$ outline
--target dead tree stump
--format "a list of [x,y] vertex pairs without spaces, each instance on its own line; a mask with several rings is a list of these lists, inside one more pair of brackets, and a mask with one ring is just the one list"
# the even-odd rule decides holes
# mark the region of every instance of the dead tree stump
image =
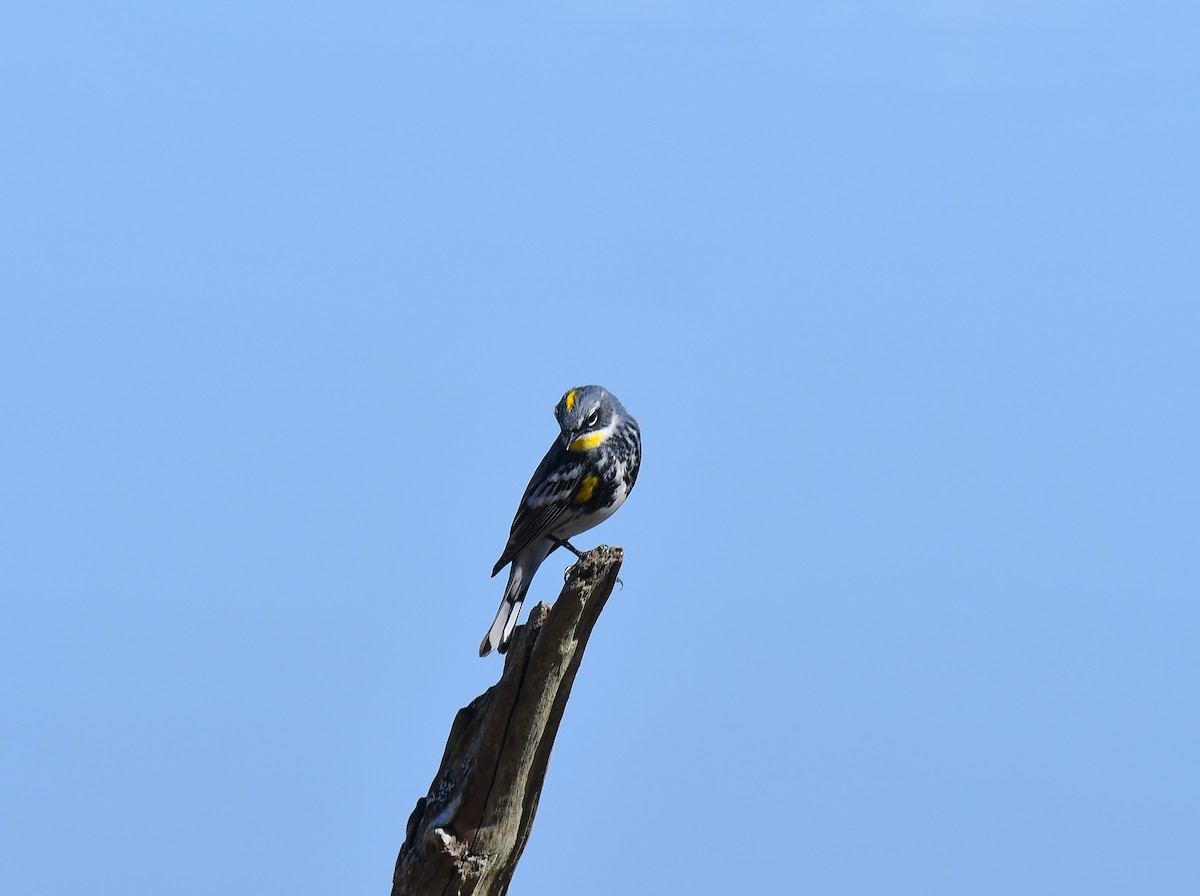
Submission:
[[601,546],[585,554],[570,571],[566,584],[552,608],[540,602],[514,634],[499,681],[455,715],[441,764],[427,795],[419,800],[410,817],[395,869],[392,896],[501,896],[506,893],[532,827],[553,743],[592,628],[612,591],[624,555],[620,547]]

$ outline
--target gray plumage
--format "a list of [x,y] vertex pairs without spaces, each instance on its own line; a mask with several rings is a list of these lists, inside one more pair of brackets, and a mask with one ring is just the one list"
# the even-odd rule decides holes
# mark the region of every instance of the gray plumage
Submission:
[[480,646],[480,656],[486,656],[494,650],[506,651],[523,602],[537,568],[559,544],[607,519],[625,501],[637,478],[641,457],[640,431],[636,420],[626,411],[617,398],[601,386],[589,385],[568,390],[554,410],[561,431],[533,474],[515,514],[507,544],[493,570],[493,577],[511,563],[508,581],[496,618]]

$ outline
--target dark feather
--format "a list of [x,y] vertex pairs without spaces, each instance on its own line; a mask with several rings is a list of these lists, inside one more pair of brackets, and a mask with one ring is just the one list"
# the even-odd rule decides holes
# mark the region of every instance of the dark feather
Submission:
[[[492,573],[493,577],[536,539],[544,537],[564,510],[570,506],[572,497],[582,482],[587,467],[584,463],[571,457],[560,440],[556,439],[534,473],[523,495],[512,525],[508,542]],[[539,486],[556,470],[561,478],[551,487],[546,484],[538,507],[530,506],[529,501]]]

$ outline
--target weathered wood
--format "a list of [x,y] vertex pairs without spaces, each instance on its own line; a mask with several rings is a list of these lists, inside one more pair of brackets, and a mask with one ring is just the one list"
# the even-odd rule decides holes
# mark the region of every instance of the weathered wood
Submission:
[[601,546],[585,554],[572,569],[553,608],[540,602],[514,634],[499,681],[458,713],[452,725],[441,765],[426,796],[419,800],[409,820],[395,869],[392,896],[501,896],[505,894],[531,831],[553,743],[590,633],[615,584],[624,554],[619,547]]

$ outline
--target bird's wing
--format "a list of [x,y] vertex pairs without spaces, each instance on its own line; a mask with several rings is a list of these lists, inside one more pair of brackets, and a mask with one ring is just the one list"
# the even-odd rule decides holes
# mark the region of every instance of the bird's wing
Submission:
[[493,577],[515,557],[536,540],[546,535],[564,510],[568,508],[584,477],[586,466],[581,459],[574,459],[557,439],[536,470],[523,496],[512,524],[509,540],[493,571]]

